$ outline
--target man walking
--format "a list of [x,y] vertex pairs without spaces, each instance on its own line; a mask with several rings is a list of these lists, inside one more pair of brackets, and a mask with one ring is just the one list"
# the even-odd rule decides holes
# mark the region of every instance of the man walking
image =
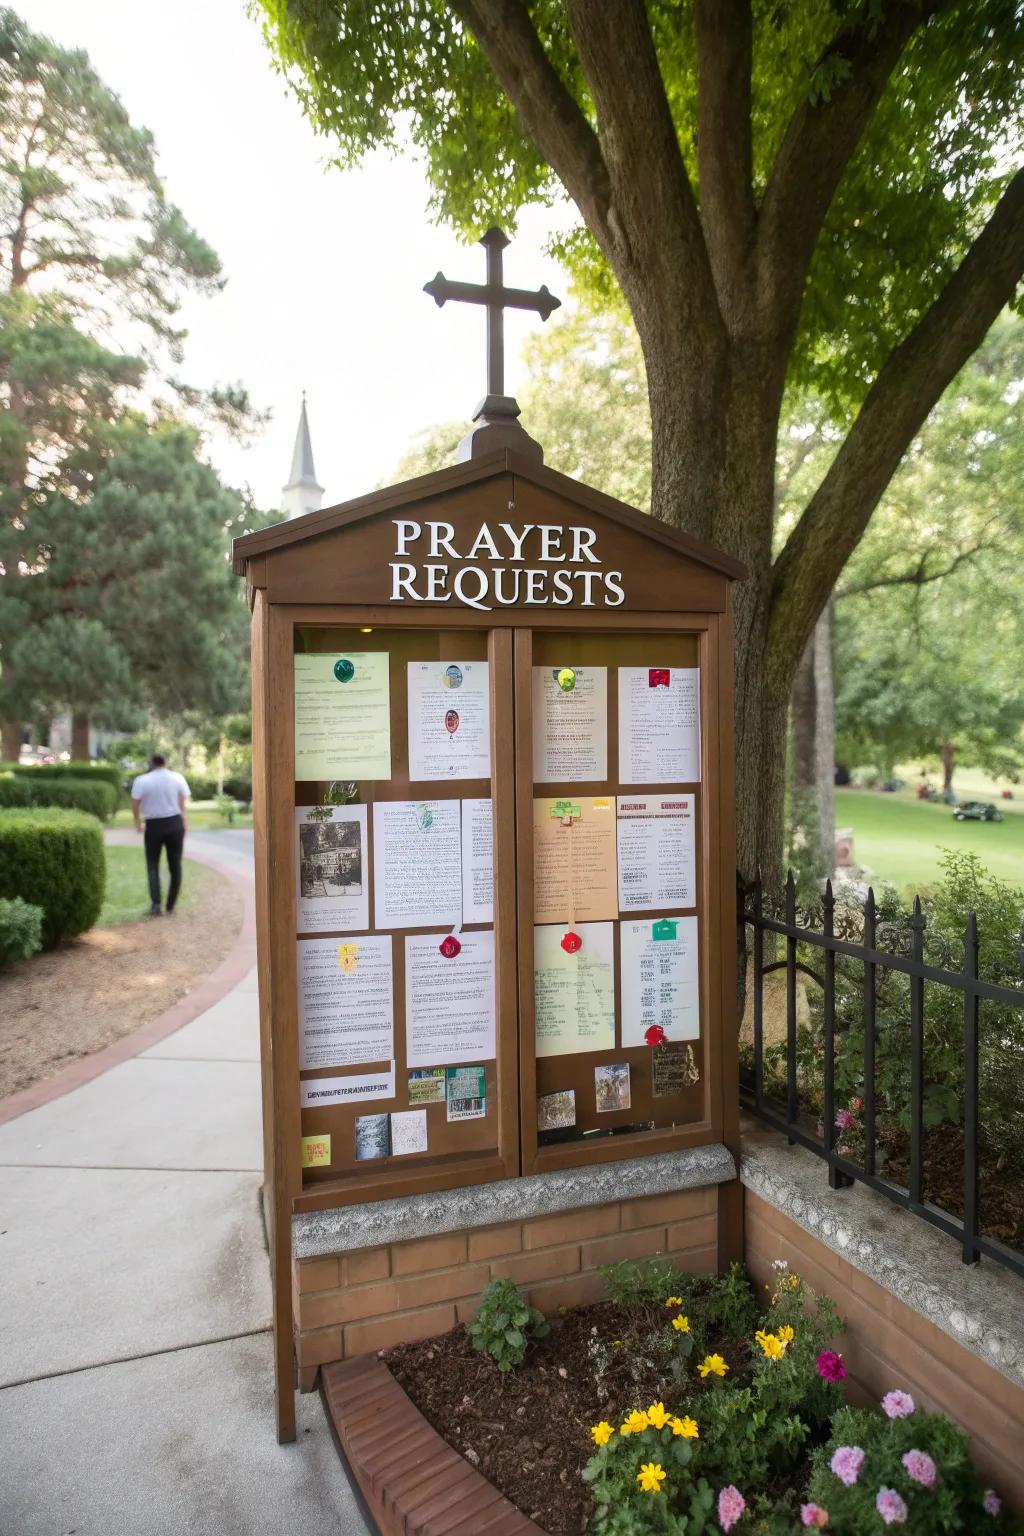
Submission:
[[165,757],[155,753],[151,758],[149,771],[137,777],[132,784],[131,799],[136,831],[141,831],[145,822],[144,842],[151,902],[150,915],[161,915],[160,866],[161,849],[166,849],[169,877],[166,911],[170,915],[174,910],[181,884],[181,864],[186,825],[186,805],[191,791],[182,774],[167,769]]

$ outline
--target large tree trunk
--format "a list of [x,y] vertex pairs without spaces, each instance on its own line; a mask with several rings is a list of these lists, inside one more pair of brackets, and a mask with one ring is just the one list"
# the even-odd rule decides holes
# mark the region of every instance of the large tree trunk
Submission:
[[74,713],[72,717],[71,756],[74,761],[88,761],[90,756],[90,723],[88,715],[78,713]]
[[948,803],[952,803],[955,798],[952,787],[955,764],[955,744],[950,741],[943,741],[941,749],[941,756],[943,771],[943,789],[944,797]]
[[0,762],[17,762],[20,756],[21,738],[21,722],[5,719],[0,722]]
[[835,826],[834,793],[835,723],[835,700],[833,666],[833,607],[830,599],[818,621],[797,667],[792,695],[794,819],[805,817],[804,831],[808,839],[813,870],[822,878],[831,875],[834,862]]

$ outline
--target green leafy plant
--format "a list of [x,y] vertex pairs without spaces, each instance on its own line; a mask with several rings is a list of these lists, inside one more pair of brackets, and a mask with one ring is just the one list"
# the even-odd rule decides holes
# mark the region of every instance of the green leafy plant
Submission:
[[0,966],[29,958],[42,948],[42,933],[43,909],[19,898],[10,899],[0,898]]
[[215,810],[222,821],[228,825],[233,825],[238,809],[238,805],[234,797],[227,794],[215,796]]
[[480,1306],[467,1331],[473,1346],[493,1358],[499,1370],[504,1373],[521,1364],[525,1356],[529,1337],[540,1338],[548,1333],[550,1327],[539,1310],[528,1304],[513,1281],[507,1278],[492,1280],[483,1292]]
[[830,1440],[814,1454],[809,1496],[829,1514],[828,1530],[839,1536],[859,1536],[863,1532],[880,1528],[886,1516],[910,1536],[938,1536],[961,1531],[1020,1531],[1021,1523],[1002,1518],[997,1501],[983,1484],[971,1462],[967,1435],[943,1414],[920,1412],[905,1394],[889,1394],[898,1399],[899,1414],[843,1406],[833,1417]]
[[712,1487],[700,1473],[701,1448],[694,1420],[669,1414],[660,1402],[645,1410],[634,1410],[617,1430],[605,1421],[590,1430],[597,1448],[581,1475],[590,1486],[595,1508],[591,1528],[596,1536],[644,1536],[648,1533],[671,1532],[673,1536],[704,1536],[720,1529],[715,1518],[715,1496]]
[[608,1298],[612,1303],[631,1309],[645,1308],[653,1304],[661,1305],[669,1295],[682,1292],[686,1278],[680,1270],[667,1259],[649,1258],[636,1261],[624,1260],[601,1268],[600,1272],[605,1280]]
[[102,828],[97,818],[74,810],[56,809],[0,809],[0,897],[19,898],[43,909],[42,947],[49,948],[94,926],[102,909],[106,878]]

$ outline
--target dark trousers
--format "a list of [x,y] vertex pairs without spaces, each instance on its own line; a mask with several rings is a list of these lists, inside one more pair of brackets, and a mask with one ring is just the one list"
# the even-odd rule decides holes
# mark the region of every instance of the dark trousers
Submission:
[[151,903],[159,908],[161,899],[159,866],[161,850],[165,848],[170,878],[166,906],[167,911],[173,911],[179,892],[181,883],[181,863],[185,832],[183,816],[177,815],[171,817],[151,818],[145,822],[144,842]]

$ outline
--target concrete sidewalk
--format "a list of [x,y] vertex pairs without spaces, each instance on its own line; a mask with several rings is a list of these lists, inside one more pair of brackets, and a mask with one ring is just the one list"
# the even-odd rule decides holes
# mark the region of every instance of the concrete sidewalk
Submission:
[[[259,1200],[262,1167],[256,982],[254,971],[205,1013],[136,1057],[0,1128],[0,1534],[9,1536],[362,1536],[369,1531],[337,1457],[318,1395],[299,1398],[299,1444],[280,1448],[274,1439],[269,1275]],[[226,832],[191,835],[187,852],[251,873],[251,834]],[[54,1007],[72,1010],[73,999],[54,997]]]

